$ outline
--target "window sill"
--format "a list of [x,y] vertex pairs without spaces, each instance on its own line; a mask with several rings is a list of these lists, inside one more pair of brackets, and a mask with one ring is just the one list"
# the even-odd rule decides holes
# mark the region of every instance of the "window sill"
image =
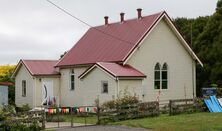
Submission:
[[154,89],[155,92],[160,92],[158,91],[163,92],[168,92],[170,90],[168,89]]

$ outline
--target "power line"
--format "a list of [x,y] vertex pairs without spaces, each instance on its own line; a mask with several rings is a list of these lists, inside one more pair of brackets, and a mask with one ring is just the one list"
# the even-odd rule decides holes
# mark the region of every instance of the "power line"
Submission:
[[54,3],[49,0],[45,0],[50,3],[65,13],[79,21],[90,27],[93,27],[91,25],[83,21],[77,17],[73,15],[64,9],[60,7]]
[[94,27],[86,22],[75,16],[70,13],[56,4],[49,0],[45,0],[48,2],[53,5],[57,8],[59,9],[68,15],[82,23],[98,31],[99,32],[100,32],[108,36],[118,40],[124,42],[128,44],[133,44],[133,45],[135,44],[126,40],[124,40],[111,34],[105,32]]

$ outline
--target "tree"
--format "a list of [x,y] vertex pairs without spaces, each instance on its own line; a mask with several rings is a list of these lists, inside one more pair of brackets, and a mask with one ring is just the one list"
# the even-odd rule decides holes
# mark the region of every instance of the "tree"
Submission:
[[4,65],[0,66],[0,82],[7,82],[5,81],[10,82],[14,82],[14,81],[11,77],[12,74],[15,68],[15,65]]
[[204,67],[197,66],[197,94],[200,95],[201,87],[207,86],[205,87],[207,87],[211,85],[212,84],[217,84],[220,88],[222,85],[222,49],[222,0],[219,0],[214,14],[210,16],[203,17],[199,17],[195,19],[179,18],[175,19],[174,21],[177,26],[182,33],[184,35],[187,42],[191,43],[191,23],[192,25],[192,48],[197,54],[197,55],[203,63]]
[[[12,74],[14,71],[16,66],[14,65],[3,65],[1,66],[0,67],[0,82],[13,82],[14,84],[14,79],[11,78]],[[8,90],[9,92],[8,96],[9,98],[9,104],[10,104],[14,105],[15,103],[15,86],[9,86]]]

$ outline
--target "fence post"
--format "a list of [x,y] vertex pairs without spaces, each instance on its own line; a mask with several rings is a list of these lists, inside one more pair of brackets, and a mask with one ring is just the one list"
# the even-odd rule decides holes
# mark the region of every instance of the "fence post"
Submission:
[[73,127],[73,114],[74,110],[73,109],[75,108],[71,108],[71,127]]
[[100,108],[99,95],[96,97],[98,97],[95,101],[97,109],[96,111],[97,117],[97,124],[100,125]]
[[59,110],[59,106],[57,109],[56,116],[57,114],[58,126],[59,129],[60,125],[59,123],[60,121],[59,114],[60,116],[59,112],[60,114]]
[[86,125],[86,113],[84,113],[85,119],[85,127]]
[[[195,98],[193,99],[194,107],[194,111],[197,112],[198,110],[198,105],[197,98]],[[200,108],[200,110],[201,110],[201,109]]]
[[169,115],[172,115],[172,100],[169,100]]
[[100,125],[100,108],[98,104],[97,107],[97,124]]
[[46,117],[45,110],[43,110],[42,113],[42,129],[45,129],[45,125]]
[[160,104],[158,100],[157,105],[158,117],[160,114]]

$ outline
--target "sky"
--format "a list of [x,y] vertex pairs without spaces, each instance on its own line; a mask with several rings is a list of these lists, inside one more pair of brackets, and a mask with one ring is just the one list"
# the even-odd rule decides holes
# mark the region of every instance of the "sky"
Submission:
[[[89,27],[69,16],[45,0],[0,0],[0,65],[5,64],[16,64],[21,59],[59,59],[60,55],[72,48],[75,44],[89,28]],[[124,11],[126,20],[137,17],[136,8],[142,8],[142,14],[144,16],[165,10],[169,15],[172,18],[182,17],[195,18],[199,16],[204,16],[213,14],[216,7],[217,0],[50,0],[73,15],[93,26],[101,25],[104,24],[104,16],[109,16],[109,22],[116,22],[120,20],[119,13]]]

